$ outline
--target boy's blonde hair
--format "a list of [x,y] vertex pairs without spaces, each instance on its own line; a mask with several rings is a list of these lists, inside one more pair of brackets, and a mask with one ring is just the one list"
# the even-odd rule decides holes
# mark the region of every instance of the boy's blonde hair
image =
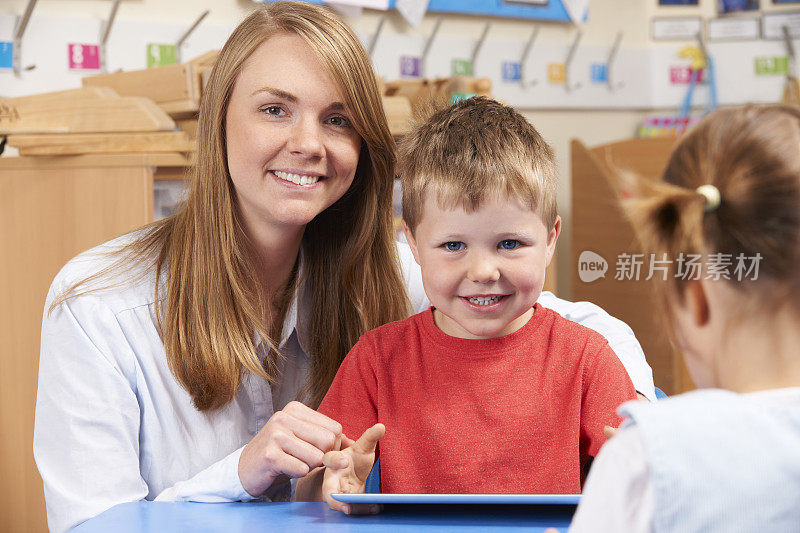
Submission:
[[406,135],[399,144],[398,173],[402,181],[403,218],[413,233],[422,218],[422,210],[427,193],[431,193],[444,208],[460,205],[467,210],[475,210],[484,199],[500,194],[522,201],[537,211],[549,231],[553,229],[557,217],[555,163],[553,151],[534,127],[519,113],[512,108],[485,97],[473,97],[436,112]]

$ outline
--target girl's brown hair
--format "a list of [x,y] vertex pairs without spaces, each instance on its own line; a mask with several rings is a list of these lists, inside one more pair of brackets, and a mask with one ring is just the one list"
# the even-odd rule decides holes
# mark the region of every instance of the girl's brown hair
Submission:
[[[670,260],[671,267],[666,284],[660,284],[662,297],[675,296],[681,301],[687,282],[677,272],[679,256],[701,255],[706,263],[713,254],[724,254],[731,262],[730,285],[760,304],[767,298],[770,309],[800,297],[800,149],[800,109],[781,105],[749,106],[719,110],[704,119],[682,139],[671,155],[661,182],[638,178],[636,199],[626,203],[626,211],[645,250]],[[712,185],[720,192],[720,203],[715,208],[697,188],[704,185]],[[734,275],[739,258],[744,259],[747,267],[758,266],[758,275],[751,270],[748,276]]]
[[[410,306],[398,265],[393,231],[391,201],[395,162],[394,142],[389,130],[369,58],[352,30],[327,9],[300,2],[275,2],[258,8],[235,29],[218,56],[203,96],[199,115],[197,160],[190,172],[191,187],[186,201],[174,216],[147,226],[138,238],[119,252],[122,258],[110,267],[74,285],[52,305],[86,292],[89,282],[148,261],[156,275],[155,303],[158,322],[172,374],[189,392],[198,410],[218,409],[233,399],[245,370],[274,382],[278,378],[275,327],[280,330],[281,317],[271,316],[269,299],[286,295],[267,295],[257,286],[251,246],[241,218],[227,164],[225,117],[233,88],[245,60],[266,40],[279,33],[299,34],[315,52],[339,90],[350,119],[363,141],[354,181],[346,194],[307,225],[303,237],[304,271],[299,282],[311,286],[310,315],[307,319],[312,369],[302,398],[315,407],[322,400],[345,354],[366,330],[408,316]],[[258,350],[269,352],[263,364],[259,361]]]

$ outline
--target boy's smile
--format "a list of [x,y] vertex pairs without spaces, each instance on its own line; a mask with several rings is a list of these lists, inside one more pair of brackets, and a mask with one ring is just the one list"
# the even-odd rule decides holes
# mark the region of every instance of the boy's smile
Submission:
[[416,260],[421,266],[424,288],[433,306],[436,325],[446,334],[462,338],[493,338],[509,334],[521,328],[533,316],[533,306],[541,293],[545,270],[552,257],[560,227],[560,218],[549,233],[537,212],[513,199],[504,197],[486,198],[475,211],[467,211],[460,206],[445,210],[430,194],[425,201],[421,219],[413,234],[406,228],[406,233]]

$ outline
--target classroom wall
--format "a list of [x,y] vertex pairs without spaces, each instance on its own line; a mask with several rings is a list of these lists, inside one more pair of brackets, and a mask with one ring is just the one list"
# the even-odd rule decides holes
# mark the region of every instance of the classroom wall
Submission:
[[[570,253],[571,207],[569,141],[574,137],[591,146],[631,137],[644,115],[656,113],[671,114],[680,106],[682,88],[673,88],[672,92],[661,98],[661,106],[670,106],[660,110],[645,109],[648,105],[622,109],[594,109],[590,96],[580,100],[582,109],[570,109],[561,105],[556,109],[548,109],[553,102],[527,101],[519,108],[555,148],[559,172],[558,202],[564,228],[556,256],[559,295],[569,297],[571,292],[569,271],[573,260]],[[655,16],[699,16],[710,18],[716,14],[716,0],[700,0],[700,6],[659,6],[657,0],[591,0],[589,20],[579,25],[584,34],[580,46],[599,49],[610,48],[617,33],[623,32],[623,48],[663,49],[670,58],[674,55],[676,42],[654,42],[650,36],[651,18]],[[203,24],[231,28],[258,5],[250,0],[122,0],[116,20],[157,20],[161,23],[191,24],[206,8],[210,13]],[[534,23],[540,28],[534,51],[551,46],[567,47],[576,33],[576,26],[571,24],[493,18],[487,42],[526,42]],[[107,19],[112,4],[111,0],[38,0],[33,16],[64,16]],[[443,15],[443,23],[439,32],[440,47],[457,39],[474,39],[480,34],[487,19],[460,15]],[[385,39],[413,38],[417,43],[431,33],[438,14],[428,14],[419,28],[410,28],[396,12],[390,12],[383,34]],[[381,12],[365,10],[360,18],[348,20],[362,38],[371,35],[378,23]],[[28,0],[2,0],[0,14],[23,13]],[[770,0],[761,0],[762,13],[791,9],[791,6],[774,5]],[[378,46],[375,57],[376,71],[387,71],[384,55]],[[0,95],[3,95],[2,85],[4,77],[0,75]]]

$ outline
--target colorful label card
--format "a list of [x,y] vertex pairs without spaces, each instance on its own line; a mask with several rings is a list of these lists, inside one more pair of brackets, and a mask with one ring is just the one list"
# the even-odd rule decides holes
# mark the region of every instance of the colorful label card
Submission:
[[669,67],[669,75],[670,83],[674,85],[688,85],[691,81],[693,75],[696,82],[704,82],[705,78],[705,73],[704,69],[701,69],[698,75],[689,65],[677,65]]
[[452,93],[451,96],[451,105],[463,100],[476,96],[476,93]]
[[451,76],[473,76],[473,66],[471,60],[465,59],[453,59],[451,63]]
[[502,62],[502,77],[503,81],[512,82],[521,81],[521,65],[519,62],[507,61]]
[[566,79],[566,67],[564,63],[549,63],[547,68],[548,82],[555,84],[561,84],[565,83]]
[[421,61],[420,57],[414,56],[400,56],[400,73],[402,77],[408,77],[417,78],[421,76]]
[[173,64],[177,62],[176,46],[172,44],[149,43],[147,46],[147,68]]
[[590,79],[594,83],[607,83],[608,79],[607,64],[603,63],[595,63],[591,65]]
[[68,62],[70,70],[100,70],[99,46],[94,44],[68,43]]
[[759,76],[782,75],[789,75],[789,58],[786,56],[776,56],[772,57],[755,57],[755,74]]
[[0,69],[13,69],[13,43],[11,42],[0,41]]

